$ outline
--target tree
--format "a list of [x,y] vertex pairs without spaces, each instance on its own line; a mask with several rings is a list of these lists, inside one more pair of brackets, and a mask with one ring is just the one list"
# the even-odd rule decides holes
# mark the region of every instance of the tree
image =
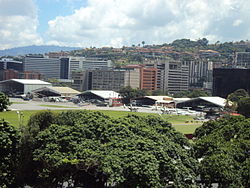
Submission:
[[37,162],[36,170],[37,174],[35,187],[56,187],[61,186],[63,182],[71,182],[72,186],[95,187],[107,187],[111,186],[120,187],[165,187],[173,181],[173,187],[190,187],[194,186],[193,181],[196,176],[195,173],[197,169],[196,162],[191,156],[189,148],[190,144],[184,136],[174,130],[171,125],[160,117],[153,116],[143,117],[131,115],[118,119],[114,119],[99,112],[81,111],[69,111],[58,114],[55,118],[54,123],[39,132],[36,138],[35,146],[32,151],[33,155],[33,160]]
[[250,97],[245,97],[247,98],[241,98],[238,103],[238,106],[237,111],[241,114],[248,118],[250,118]]
[[155,96],[162,96],[167,94],[163,92],[163,91],[159,89],[157,90],[152,91],[152,95]]
[[123,102],[126,104],[130,103],[132,99],[139,97],[142,97],[147,95],[148,94],[146,90],[135,89],[130,86],[126,86],[128,87],[123,87],[119,92],[123,99]]
[[235,91],[227,96],[226,108],[230,111],[236,111],[238,107],[238,104],[241,99],[249,96],[247,92],[245,92],[247,91],[243,89],[239,89]]
[[249,180],[250,176],[249,169],[249,161],[250,157],[249,153],[250,145],[249,138],[250,140],[250,119],[246,119],[242,116],[235,117],[229,116],[222,119],[216,121],[204,123],[201,127],[196,130],[194,136],[198,139],[196,139],[194,147],[194,151],[196,158],[200,160],[200,173],[201,181],[206,187],[210,187],[212,183],[218,183],[220,187],[249,187],[250,183]]
[[9,105],[11,104],[9,100],[8,96],[1,92],[0,93],[0,112],[4,112],[2,111],[7,110]]
[[239,89],[237,90],[232,93],[228,95],[227,99],[232,102],[238,103],[241,98],[244,98],[249,96],[246,90],[242,89]]
[[196,90],[188,91],[182,91],[174,94],[174,97],[178,98],[183,97],[194,98],[208,96],[208,93],[202,90],[194,89]]
[[36,138],[39,133],[47,128],[53,123],[55,123],[56,119],[56,114],[55,114],[50,111],[41,111],[31,116],[26,126],[24,126],[24,130],[22,130],[21,134],[20,153],[19,166],[17,170],[17,175],[18,173],[17,179],[19,186],[23,186],[27,184],[35,187],[39,186],[39,182],[37,182],[37,177],[38,175],[37,168],[40,164],[33,160],[33,152],[36,147],[37,143],[37,142]]
[[197,39],[197,43],[202,46],[207,46],[209,41],[205,38],[203,38],[198,40]]
[[19,137],[17,132],[16,129],[7,122],[3,120],[0,120],[0,187],[6,188],[9,187],[18,187],[15,185],[16,181],[16,172],[15,174],[18,164],[18,147]]
[[195,90],[191,91],[188,95],[187,93],[187,97],[192,98],[203,97],[208,96],[208,93],[202,90]]
[[142,41],[142,44],[144,48],[145,42],[146,41]]

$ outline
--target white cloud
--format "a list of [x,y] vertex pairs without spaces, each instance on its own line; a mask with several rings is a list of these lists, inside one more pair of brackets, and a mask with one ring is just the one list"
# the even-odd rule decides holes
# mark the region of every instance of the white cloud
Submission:
[[242,20],[238,19],[233,22],[233,26],[238,26],[242,24],[244,22]]
[[49,26],[48,35],[50,40],[65,45],[69,44],[83,46],[117,46],[137,44],[144,40],[147,44],[170,42],[178,38],[187,38],[196,39],[206,37],[213,42],[220,40],[236,40],[248,35],[249,29],[244,27],[244,32],[240,31],[242,35],[238,35],[236,30],[229,30],[235,26],[241,27],[245,23],[249,23],[248,19],[249,13],[244,7],[249,7],[250,4],[243,0],[223,0],[219,1],[215,0],[171,0],[105,0],[88,0],[87,5],[76,10],[72,15],[61,17],[57,17],[49,22]]
[[69,9],[74,8],[73,14],[66,16],[58,16],[48,22],[49,27],[47,33],[42,35],[46,38],[42,39],[36,31],[38,26],[37,9],[33,0],[0,0],[0,37],[0,48],[7,48],[9,47],[43,43],[50,44],[87,47],[92,46],[100,47],[103,46],[110,46],[119,47],[126,45],[138,44],[144,41],[148,44],[155,44],[168,43],[179,38],[185,38],[196,39],[206,37],[212,42],[221,41],[246,40],[250,36],[249,19],[250,13],[248,9],[250,6],[250,1],[242,0],[162,0],[58,0],[45,0],[48,1],[57,1],[66,5]]
[[38,44],[42,43],[42,40],[36,32],[37,27],[38,23],[37,14],[37,10],[35,5],[32,0],[0,0],[0,36],[0,45],[1,43],[0,49],[10,48],[12,47],[28,45],[33,44]]

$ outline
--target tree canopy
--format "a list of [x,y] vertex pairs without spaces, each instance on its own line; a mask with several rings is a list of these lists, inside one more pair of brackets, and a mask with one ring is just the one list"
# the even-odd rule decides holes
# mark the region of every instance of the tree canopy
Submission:
[[194,90],[186,91],[182,91],[174,94],[174,97],[180,98],[183,97],[194,98],[208,96],[208,93],[202,90],[196,89]]
[[11,104],[9,100],[8,96],[1,92],[0,93],[0,112],[1,112],[8,109],[8,106]]
[[249,96],[246,90],[242,89],[239,89],[237,90],[232,93],[228,95],[227,99],[230,101],[238,103],[241,98],[244,98]]
[[229,117],[216,121],[210,121],[206,123],[195,131],[195,135],[197,139],[194,148],[196,158],[200,160],[200,173],[201,181],[205,186],[209,187],[213,183],[218,183],[220,187],[250,187],[250,167],[249,163],[250,159],[250,140],[250,119],[246,119],[242,116],[238,117]]
[[241,114],[248,118],[250,118],[250,97],[245,97],[247,98],[241,98],[238,102],[238,104],[237,111]]
[[189,148],[190,144],[184,136],[173,129],[171,125],[160,117],[151,116],[145,117],[131,115],[118,119],[111,118],[99,112],[79,111],[68,111],[56,115],[53,122],[47,127],[39,132],[33,141],[32,156],[32,161],[37,163],[33,170],[38,172],[36,179],[32,185],[36,187],[56,187],[60,185],[64,182],[68,182],[75,186],[100,187],[110,186],[121,187],[164,187],[171,184],[175,187],[192,187],[197,169],[196,162],[191,156]]
[[132,98],[133,100],[134,98],[146,96],[148,93],[148,91],[139,89],[135,89],[130,86],[126,86],[126,87],[121,88],[119,92],[120,94],[123,98],[123,102],[126,104],[130,103]]
[[[236,90],[232,93],[230,93],[227,97],[227,104],[226,106],[228,107],[229,111],[230,109],[235,111],[236,109],[237,111],[239,101],[243,98],[247,97],[249,96],[246,90],[242,89],[238,89]],[[231,103],[233,104],[230,104]]]
[[15,187],[16,179],[15,180],[16,174],[15,174],[18,164],[17,166],[18,160],[18,148],[19,137],[17,132],[16,129],[7,122],[3,120],[0,120],[0,187],[4,188]]

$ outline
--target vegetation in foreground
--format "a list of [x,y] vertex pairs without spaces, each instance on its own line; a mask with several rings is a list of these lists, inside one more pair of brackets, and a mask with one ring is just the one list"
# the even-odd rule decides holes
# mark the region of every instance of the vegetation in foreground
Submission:
[[[178,131],[184,134],[189,134],[194,133],[194,132],[196,128],[201,126],[202,122],[196,121],[194,121],[192,117],[188,116],[178,115],[168,115],[164,114],[160,116],[162,117],[165,120],[171,123],[174,128]],[[17,113],[17,111],[8,111],[0,113],[0,119],[4,119],[9,122],[14,126],[17,127],[21,124],[26,125],[31,115],[36,113],[40,111],[29,110],[31,111],[19,111],[20,114]],[[150,115],[149,113],[134,112],[118,111],[117,111],[104,110],[99,112],[105,113],[104,114],[114,118],[118,118],[126,116],[130,114],[132,114],[140,116],[146,116]],[[58,113],[60,113],[64,111],[62,110],[53,110],[53,112]],[[151,114],[152,115],[159,116],[158,114]]]
[[215,121],[211,121],[204,123],[202,127],[198,128],[195,132],[196,141],[194,147],[195,157],[201,161],[200,166],[199,172],[200,172],[201,181],[206,187],[210,187],[212,183],[218,183],[219,187],[240,188],[245,188],[250,187],[250,119],[245,119],[242,115],[237,117],[229,117]]
[[0,151],[1,155],[0,172],[0,187],[16,187],[26,185],[30,185],[34,187],[61,187],[63,182],[68,182],[70,186],[99,187],[194,187],[202,186],[211,187],[211,183],[216,183],[221,187],[235,187],[239,188],[250,187],[250,140],[250,121],[242,116],[234,117],[229,116],[219,120],[206,122],[194,132],[196,139],[191,143],[181,134],[174,130],[169,123],[162,118],[155,116],[139,116],[132,114],[118,118],[112,118],[99,112],[87,111],[67,111],[56,113],[49,111],[43,111],[32,115],[27,126],[17,129],[1,119],[0,124]]
[[11,104],[9,100],[8,96],[1,92],[0,93],[0,112],[2,112],[8,109],[8,106]]
[[[197,164],[196,160],[192,157],[190,151],[191,145],[184,136],[173,129],[169,123],[159,117],[153,116],[142,116],[130,115],[116,119],[109,117],[100,112],[82,111],[69,111],[56,114],[50,111],[45,111],[32,115],[26,127],[22,127],[20,145],[10,146],[10,154],[14,150],[19,152],[18,162],[14,168],[10,166],[7,170],[1,167],[1,171],[7,171],[10,177],[14,177],[14,181],[9,181],[8,176],[5,177],[5,187],[14,187],[28,185],[35,187],[55,187],[62,186],[63,182],[67,182],[73,186],[96,187],[165,187],[167,184],[175,187],[192,187],[196,176]],[[16,137],[16,143],[18,143],[18,137]],[[6,121],[1,124],[7,125]]]

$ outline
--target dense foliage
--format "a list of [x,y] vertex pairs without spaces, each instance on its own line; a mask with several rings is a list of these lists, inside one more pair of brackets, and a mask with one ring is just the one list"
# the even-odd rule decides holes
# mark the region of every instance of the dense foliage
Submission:
[[[189,153],[189,144],[186,139],[179,133],[174,130],[171,125],[159,117],[152,116],[146,117],[141,117],[132,115],[115,120],[98,112],[78,111],[69,111],[56,115],[52,124],[42,130],[35,136],[35,134],[30,135],[36,137],[33,139],[32,156],[31,163],[37,164],[29,167],[32,172],[38,172],[30,184],[36,187],[56,187],[64,182],[72,183],[74,186],[97,187],[113,186],[118,187],[164,187],[170,183],[174,187],[192,187],[195,177],[196,167],[196,163]],[[46,120],[48,114],[43,113]]]
[[15,187],[15,182],[16,182],[15,178],[16,176],[15,172],[17,168],[18,156],[18,148],[17,150],[19,138],[18,134],[14,127],[13,127],[7,122],[3,120],[0,120],[0,187],[3,188]]
[[1,112],[8,109],[8,106],[11,104],[9,100],[8,96],[1,92],[0,93],[0,112]]
[[241,99],[249,96],[246,90],[242,89],[237,89],[237,90],[230,94],[229,94],[227,98],[229,101],[238,103],[240,100]]
[[237,110],[238,112],[246,117],[250,118],[250,97],[245,97],[247,98],[242,98],[239,100]]
[[143,116],[130,115],[117,119],[105,115],[99,112],[83,111],[69,111],[58,113],[54,113],[50,111],[42,111],[32,116],[26,126],[20,129],[21,137],[19,137],[17,131],[4,120],[0,120],[0,187],[21,187],[28,185],[38,188],[53,188],[65,186],[92,187],[184,187],[196,187],[196,183],[202,184],[206,187],[210,187],[214,183],[218,183],[220,187],[233,187],[237,188],[250,187],[250,120],[242,116],[234,117],[228,116],[220,120],[207,122],[195,131],[195,139],[193,145],[181,134],[175,131],[170,124],[160,117],[154,116]]
[[194,90],[186,91],[182,91],[178,93],[176,93],[175,92],[174,97],[178,98],[185,97],[191,98],[204,97],[209,95],[208,93],[202,90],[196,89]]
[[249,96],[248,92],[246,90],[242,89],[239,89],[235,90],[235,91],[231,93],[227,96],[226,105],[225,107],[227,111],[231,111],[233,112],[238,111],[238,105],[241,99],[242,99]]
[[201,183],[205,184],[208,188],[213,183],[218,183],[220,187],[238,187],[236,188],[250,187],[250,162],[250,119],[246,119],[240,116],[241,117],[227,117],[223,119],[216,121],[210,121],[206,123],[201,127],[196,130],[195,135],[197,138],[194,149],[196,158],[200,160],[200,171]]
[[147,95],[148,93],[149,95],[148,91],[139,89],[135,89],[130,86],[126,86],[126,87],[121,88],[119,92],[121,96],[123,99],[123,103],[127,104],[132,102],[131,101],[131,100],[138,97],[142,97]]

